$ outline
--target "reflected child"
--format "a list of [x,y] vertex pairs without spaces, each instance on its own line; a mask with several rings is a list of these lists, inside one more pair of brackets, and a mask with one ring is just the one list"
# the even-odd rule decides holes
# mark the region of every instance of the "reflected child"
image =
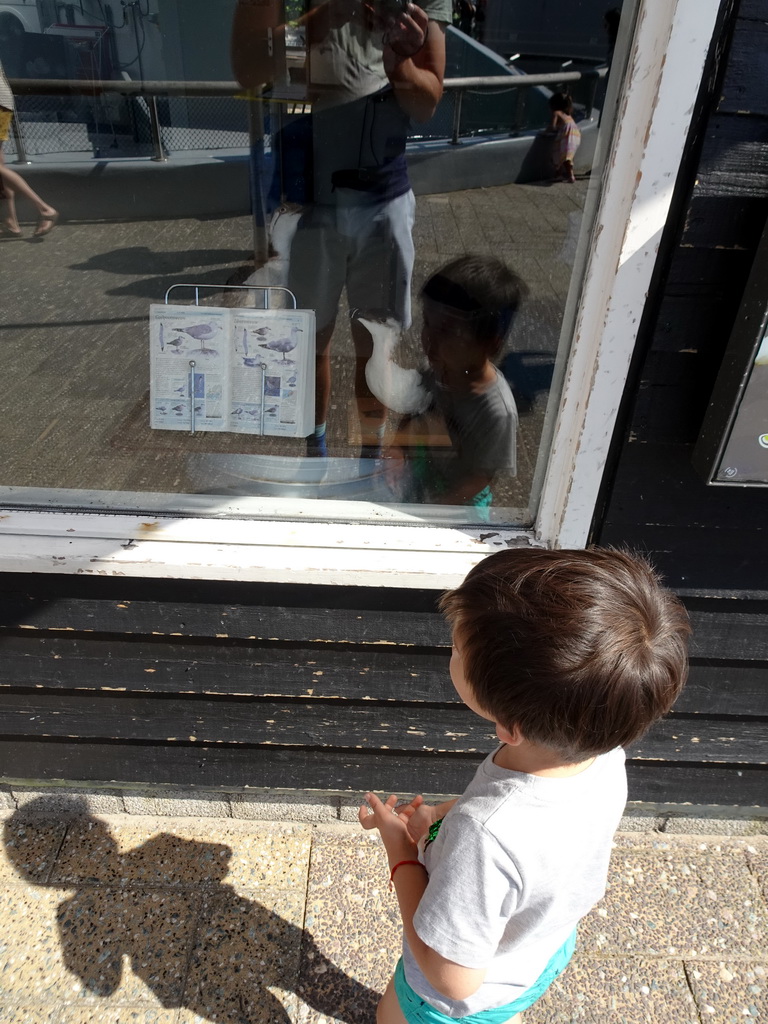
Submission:
[[549,130],[555,132],[554,148],[555,180],[561,180],[571,183],[576,181],[573,164],[574,158],[581,141],[581,133],[573,117],[573,105],[572,98],[567,93],[556,92],[550,97],[549,104],[552,114]]
[[[492,503],[491,483],[498,472],[516,473],[517,408],[509,385],[495,363],[501,351],[526,288],[522,280],[497,258],[469,255],[453,261],[429,278],[421,293],[423,312],[422,347],[430,365],[422,380],[432,396],[433,410],[443,417],[452,446],[446,453],[418,445],[408,450],[404,501],[485,507]],[[389,457],[402,453],[389,449]]]

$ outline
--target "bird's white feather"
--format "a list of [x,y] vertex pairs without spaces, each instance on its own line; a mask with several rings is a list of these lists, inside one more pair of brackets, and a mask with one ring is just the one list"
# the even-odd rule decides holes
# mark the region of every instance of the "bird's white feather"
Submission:
[[373,353],[365,368],[366,381],[371,392],[386,407],[401,415],[417,415],[426,411],[431,403],[431,397],[423,383],[421,370],[404,368],[394,361],[394,351],[400,335],[401,327],[397,322],[391,319],[381,322],[359,318],[359,322],[369,331],[373,344]]

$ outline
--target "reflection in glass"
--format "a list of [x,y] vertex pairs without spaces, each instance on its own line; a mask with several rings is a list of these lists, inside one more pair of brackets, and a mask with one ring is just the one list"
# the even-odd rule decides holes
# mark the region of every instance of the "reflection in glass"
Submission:
[[[274,498],[356,500],[362,518],[383,504],[427,520],[530,523],[535,511],[534,479],[560,344],[587,189],[597,186],[596,143],[606,86],[598,68],[614,58],[615,16],[593,0],[548,4],[546,12],[487,0],[462,27],[449,0],[428,0],[405,8],[393,0],[263,3],[229,0],[215,20],[199,2],[83,0],[60,23],[54,5],[38,4],[32,22],[0,29],[0,54],[13,85],[17,110],[4,150],[8,165],[62,215],[57,228],[33,244],[35,208],[18,206],[26,239],[1,249],[4,371],[0,484],[8,502],[176,509],[219,510],[229,501],[253,496],[266,515]],[[176,284],[200,285],[199,303],[223,309],[262,305],[261,287],[287,286],[317,316],[314,428],[304,438],[150,428],[148,312]],[[519,308],[492,345],[472,334],[474,311],[455,302],[463,284],[436,300],[429,295],[437,273],[466,260],[476,278],[492,259],[519,282]],[[399,390],[421,392],[426,408],[404,409]],[[461,407],[467,382],[474,410]],[[172,302],[196,300],[193,288]]]

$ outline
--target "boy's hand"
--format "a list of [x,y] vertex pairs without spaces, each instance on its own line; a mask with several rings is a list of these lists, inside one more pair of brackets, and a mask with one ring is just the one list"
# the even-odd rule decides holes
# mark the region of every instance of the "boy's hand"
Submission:
[[418,796],[409,804],[398,807],[398,797],[393,794],[383,803],[374,793],[367,793],[358,815],[361,826],[366,829],[378,828],[391,864],[401,859],[409,859],[415,856],[415,846],[407,830],[407,823],[423,802],[423,798]]
[[431,826],[437,819],[437,810],[434,806],[424,803],[422,798],[420,805],[411,813],[407,821],[407,831],[412,841],[416,844],[426,834]]

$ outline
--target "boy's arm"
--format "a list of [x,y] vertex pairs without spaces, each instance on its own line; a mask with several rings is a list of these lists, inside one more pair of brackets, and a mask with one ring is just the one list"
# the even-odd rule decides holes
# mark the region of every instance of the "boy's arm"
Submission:
[[[395,873],[393,882],[398,901],[405,937],[419,967],[431,985],[446,998],[453,1000],[464,1000],[477,991],[484,979],[487,970],[464,967],[443,957],[420,939],[413,925],[413,919],[428,882],[427,870],[420,864],[403,864]],[[402,861],[416,860],[417,848],[408,835],[405,822],[394,810],[398,799],[391,795],[385,803],[369,792],[359,814],[359,819],[364,828],[378,827],[387,853],[390,870]]]
[[484,470],[479,470],[474,472],[468,472],[458,480],[447,490],[434,499],[436,503],[451,505],[463,505],[486,487],[491,484],[494,474]]
[[[426,888],[428,879],[425,870],[420,870],[414,865],[405,865],[397,871],[393,880],[403,926],[403,931],[411,951],[422,972],[432,986],[445,997],[452,1000],[464,1000],[479,989],[485,977],[486,970],[465,967],[446,959],[422,941],[413,927],[413,918]],[[390,860],[390,869],[398,862]]]

